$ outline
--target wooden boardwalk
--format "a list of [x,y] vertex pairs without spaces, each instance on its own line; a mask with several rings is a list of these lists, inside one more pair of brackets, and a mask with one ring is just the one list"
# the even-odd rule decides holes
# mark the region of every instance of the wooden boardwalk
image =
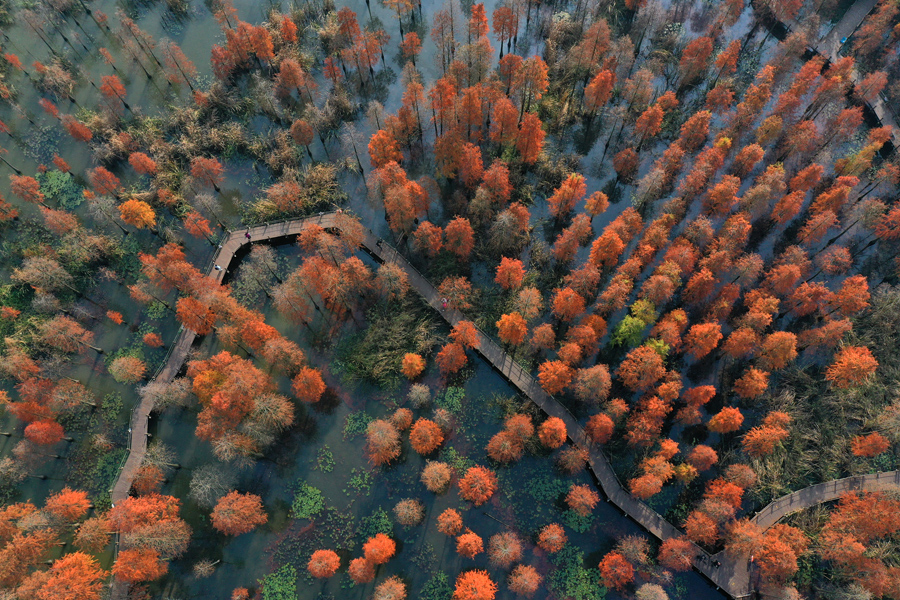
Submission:
[[871,492],[897,491],[900,487],[900,471],[889,471],[844,478],[813,485],[776,499],[758,512],[752,519],[763,529],[767,529],[784,517],[824,502],[835,500],[847,493],[864,491]]
[[[840,53],[846,41],[860,27],[865,19],[877,6],[879,0],[857,0],[847,10],[839,22],[823,37],[815,43],[812,50],[833,63],[842,58]],[[879,120],[882,126],[891,126],[892,130],[891,140],[895,147],[900,150],[900,130],[895,113],[886,103],[883,95],[881,93],[868,104]],[[863,78],[855,67],[852,72],[853,85],[858,86]],[[782,23],[789,29],[797,29],[800,25],[795,21],[790,23]]]
[[[840,52],[844,44],[843,40],[849,38],[862,24],[865,19],[876,7],[878,0],[857,0],[847,11],[839,22],[817,43],[815,50],[833,63],[841,57]],[[897,124],[896,116],[884,100],[884,96],[880,94],[869,103],[869,105],[883,126],[892,126],[892,141],[895,147],[900,147],[900,129]],[[855,67],[852,72],[853,85],[858,87],[863,78]]]
[[818,42],[815,47],[816,51],[833,62],[839,57],[839,53],[843,45],[842,41],[850,37],[859,27],[867,16],[878,4],[878,0],[857,0],[847,10],[839,22],[822,38]]
[[[322,215],[308,218],[262,225],[229,233],[218,249],[209,267],[208,277],[217,281],[222,280],[236,253],[249,241],[263,241],[297,234],[306,223],[317,223],[324,227],[333,227],[335,213],[327,213]],[[148,439],[148,420],[153,407],[151,402],[142,400],[133,413],[129,429],[129,454],[111,491],[111,498],[113,505],[127,497],[130,491],[133,480],[143,461],[146,454]],[[153,379],[166,383],[171,382],[180,370],[196,337],[195,333],[182,327],[179,331],[165,363]],[[248,230],[252,240],[245,238]],[[222,266],[222,270],[215,270],[216,265]]]
[[[589,466],[608,500],[659,540],[682,536],[683,532],[626,490],[619,481],[609,461],[598,446],[592,443],[575,417],[557,400],[545,392],[536,380],[513,360],[494,340],[479,329],[479,353],[523,394],[536,403],[546,414],[562,419],[573,443],[589,451]],[[754,520],[765,529],[783,517],[822,502],[838,498],[841,494],[855,490],[878,491],[897,488],[900,483],[900,470],[837,480],[812,486],[773,501],[755,516]],[[220,282],[238,251],[250,241],[258,242],[295,235],[307,224],[313,223],[325,228],[335,227],[336,213],[325,213],[313,217],[263,225],[232,232],[226,237],[211,264],[208,277]],[[734,558],[722,552],[712,556],[695,545],[693,564],[695,569],[734,599],[751,595],[747,559],[743,557]],[[411,285],[451,326],[466,318],[461,312],[443,306],[437,289],[397,251],[366,228],[362,245],[380,261],[393,263],[404,269]],[[135,475],[143,462],[147,447],[148,419],[153,407],[150,402],[142,401],[135,410],[130,429],[130,452],[112,491],[113,505],[128,496]],[[174,343],[168,359],[154,379],[166,382],[171,381],[179,372],[196,337],[194,333],[182,328]],[[215,270],[215,265],[221,266],[223,270]]]
[[[557,400],[545,392],[536,380],[520,366],[491,338],[479,329],[479,344],[477,351],[524,395],[530,398],[548,415],[560,418],[564,422],[571,442],[589,451],[589,466],[608,500],[655,537],[662,540],[683,535],[681,531],[644,503],[629,493],[620,483],[609,461],[597,445],[590,441],[577,419]],[[379,244],[371,232],[367,231],[364,245],[383,262],[392,262],[403,268],[409,278],[410,285],[452,326],[467,318],[459,311],[442,307],[442,300],[435,287],[400,254],[384,242]],[[731,597],[740,598],[749,594],[749,576],[746,570],[735,569],[731,563],[720,560],[717,567],[715,559],[699,547],[695,547],[694,567]]]

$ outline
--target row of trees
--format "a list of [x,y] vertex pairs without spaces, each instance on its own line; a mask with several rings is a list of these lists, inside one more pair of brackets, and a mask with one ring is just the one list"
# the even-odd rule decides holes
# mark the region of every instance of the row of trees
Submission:
[[[386,563],[396,554],[396,543],[385,534],[379,533],[367,540],[363,546],[364,556],[350,560],[348,571],[350,578],[357,584],[368,583],[374,579],[377,566]],[[492,600],[497,592],[497,586],[485,571],[472,570],[461,573],[458,577],[453,597],[458,600]],[[523,550],[521,542],[513,532],[506,532],[492,536],[489,541],[488,554],[493,565],[508,569],[522,558]],[[533,566],[519,564],[510,570],[508,581],[509,589],[519,595],[530,597],[537,591],[542,578]],[[309,573],[315,578],[328,578],[334,576],[340,568],[341,558],[334,550],[323,549],[313,552],[307,566]],[[470,559],[484,551],[482,538],[467,528],[464,533],[457,536],[457,552]],[[374,598],[406,598],[406,585],[401,578],[394,576],[383,580],[375,589]],[[439,530],[449,536],[459,534],[462,527],[462,518],[455,509],[447,509],[438,519]]]
[[[527,343],[538,356],[555,351],[538,368],[538,377],[546,391],[605,406],[588,421],[592,438],[605,443],[620,425],[628,444],[644,455],[628,487],[639,498],[650,498],[673,479],[686,485],[703,473],[707,492],[684,524],[688,539],[713,547],[734,524],[745,491],[756,483],[751,468],[739,462],[718,466],[719,455],[738,440],[748,461],[773,453],[791,432],[792,416],[777,410],[750,420],[746,409],[769,389],[772,377],[801,358],[825,365],[824,377],[839,389],[862,385],[872,377],[879,363],[866,346],[848,345],[827,359],[853,328],[850,318],[869,307],[868,279],[852,273],[872,244],[893,240],[893,209],[872,195],[897,182],[900,170],[890,161],[873,168],[891,134],[889,127],[869,130],[861,147],[845,147],[862,125],[862,108],[844,100],[871,101],[884,87],[883,73],[852,87],[853,57],[826,66],[818,57],[796,67],[807,32],[792,33],[744,91],[736,77],[742,42],[721,40],[740,14],[743,3],[730,3],[708,35],[686,43],[666,93],[657,92],[658,67],[636,68],[624,58],[606,23],[598,20],[552,55],[558,63],[506,54],[495,73],[469,58],[449,59],[442,77],[427,92],[411,77],[396,118],[387,117],[368,145],[375,182],[393,231],[411,236],[423,258],[447,251],[465,266],[475,248],[465,240],[493,238],[509,215],[509,181],[521,181],[528,166],[539,163],[544,132],[528,126],[528,109],[559,89],[559,79],[582,58],[583,113],[592,121],[601,111],[614,114],[610,139],[616,183],[634,183],[637,209],[626,209],[594,239],[590,221],[609,207],[607,196],[597,191],[589,197],[583,176],[566,174],[547,198],[549,212],[560,228],[551,250],[564,283],[545,300],[540,290],[522,287],[526,272],[515,247],[502,255],[495,280],[515,307],[538,306],[529,316],[518,310],[505,313],[495,326],[502,342],[515,347]],[[410,182],[400,165],[416,165],[413,142],[425,143],[422,104],[431,110],[436,175],[455,187],[462,198],[445,228],[429,222],[420,183]],[[797,569],[794,559],[806,546],[798,531],[787,528],[767,531],[758,563],[765,578],[782,583]],[[721,438],[719,451],[706,444],[692,445],[676,463],[682,445],[662,435],[670,415],[688,427],[705,421],[707,430]],[[686,386],[677,358],[691,365],[720,361],[739,372],[729,384]],[[613,344],[632,348],[615,371],[619,392],[637,397],[609,401],[611,369],[593,360],[610,319]],[[436,360],[444,375],[455,373],[466,364],[466,348],[477,348],[477,336],[466,345],[465,322],[456,327]],[[473,286],[462,276],[445,279],[438,291],[452,307],[467,310],[473,306]],[[868,458],[888,449],[885,438],[876,432],[858,431],[853,453]],[[522,455],[514,436],[503,430],[488,449],[494,459],[505,463]],[[753,228],[790,238],[769,255],[749,250]],[[695,113],[685,113],[668,146],[655,143],[676,109],[700,104]],[[473,9],[467,31],[469,41],[488,34],[480,12]],[[405,372],[412,380],[422,372],[422,357],[410,357]],[[726,406],[705,418],[703,407],[716,397]],[[573,268],[579,247],[590,246],[589,260]],[[546,306],[552,321],[528,326]],[[483,156],[503,155],[485,170]],[[704,89],[692,84],[712,80]]]

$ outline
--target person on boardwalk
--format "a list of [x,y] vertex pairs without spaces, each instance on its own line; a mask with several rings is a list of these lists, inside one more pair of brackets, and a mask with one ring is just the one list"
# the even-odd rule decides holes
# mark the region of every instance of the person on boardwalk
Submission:
[[251,235],[249,231],[249,229],[246,233],[245,231],[245,237],[249,242],[251,239]]

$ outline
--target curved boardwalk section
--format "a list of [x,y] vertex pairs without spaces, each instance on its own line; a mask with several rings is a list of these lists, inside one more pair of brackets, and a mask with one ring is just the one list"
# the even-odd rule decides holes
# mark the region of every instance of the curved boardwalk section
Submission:
[[844,478],[813,485],[776,499],[758,512],[752,519],[761,527],[767,529],[786,516],[814,506],[821,503],[839,499],[843,494],[862,491],[868,492],[887,491],[896,491],[900,486],[900,471],[890,471]]
[[[523,394],[531,399],[547,414],[563,419],[572,442],[589,450],[589,466],[604,493],[611,502],[650,533],[661,540],[681,536],[682,532],[658,513],[625,490],[603,452],[591,442],[574,416],[557,400],[545,392],[534,378],[517,364],[496,342],[479,330],[479,353]],[[835,499],[845,492],[857,490],[875,491],[894,488],[900,484],[900,471],[837,480],[809,487],[779,499],[766,507],[753,519],[765,529],[784,516],[822,502]],[[226,272],[214,270],[214,264],[226,269],[242,246],[249,243],[245,234],[249,232],[252,242],[297,235],[306,224],[314,223],[326,228],[334,227],[336,213],[325,213],[314,217],[258,226],[229,233],[210,266],[209,277],[220,282]],[[694,567],[731,597],[741,598],[750,595],[750,582],[746,560],[733,558],[721,552],[713,556],[696,546]],[[442,307],[442,301],[435,287],[393,248],[366,229],[362,244],[378,261],[395,263],[406,272],[411,286],[452,326],[466,318],[458,311]],[[144,458],[147,448],[148,418],[154,406],[143,400],[134,413],[131,425],[130,453],[112,491],[112,500],[114,504],[127,497],[134,477]],[[167,361],[155,379],[170,382],[181,368],[196,337],[194,333],[182,328],[174,343]]]
[[[306,223],[316,223],[324,227],[332,227],[335,213],[327,213],[315,217],[262,225],[231,232],[222,242],[210,265],[208,277],[217,281],[222,280],[236,253],[250,241],[263,241],[297,234]],[[113,505],[127,497],[130,491],[133,480],[145,457],[148,440],[148,420],[153,407],[151,402],[142,400],[133,413],[129,429],[130,435],[129,454],[111,491],[111,498]],[[196,337],[194,332],[181,328],[174,342],[166,362],[154,379],[167,383],[173,380],[180,370]],[[215,270],[214,265],[222,266],[224,270]],[[251,240],[245,237],[249,231]]]

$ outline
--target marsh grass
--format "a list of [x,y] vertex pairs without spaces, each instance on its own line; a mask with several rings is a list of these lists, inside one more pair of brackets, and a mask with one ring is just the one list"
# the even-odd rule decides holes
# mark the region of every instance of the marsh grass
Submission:
[[868,346],[880,363],[876,374],[865,383],[854,387],[842,389],[830,385],[824,378],[824,365],[808,364],[791,368],[783,373],[773,390],[751,408],[758,408],[760,417],[773,410],[784,411],[792,416],[791,435],[774,454],[751,462],[759,478],[759,483],[753,491],[752,499],[762,505],[773,498],[809,485],[841,477],[897,468],[898,460],[895,448],[873,459],[858,458],[850,452],[850,443],[853,437],[881,429],[889,438],[897,436],[895,432],[882,430],[880,416],[886,406],[895,401],[900,385],[900,356],[896,351],[896,331],[900,330],[900,290],[884,285],[873,295],[870,309],[854,320],[854,330],[845,337],[844,345]]
[[400,362],[407,352],[427,356],[438,341],[436,322],[419,300],[408,296],[397,305],[389,307],[385,305],[375,306],[368,314],[369,326],[364,332],[346,338],[339,343],[334,353],[349,376],[376,383],[386,388],[392,388],[400,382]]

